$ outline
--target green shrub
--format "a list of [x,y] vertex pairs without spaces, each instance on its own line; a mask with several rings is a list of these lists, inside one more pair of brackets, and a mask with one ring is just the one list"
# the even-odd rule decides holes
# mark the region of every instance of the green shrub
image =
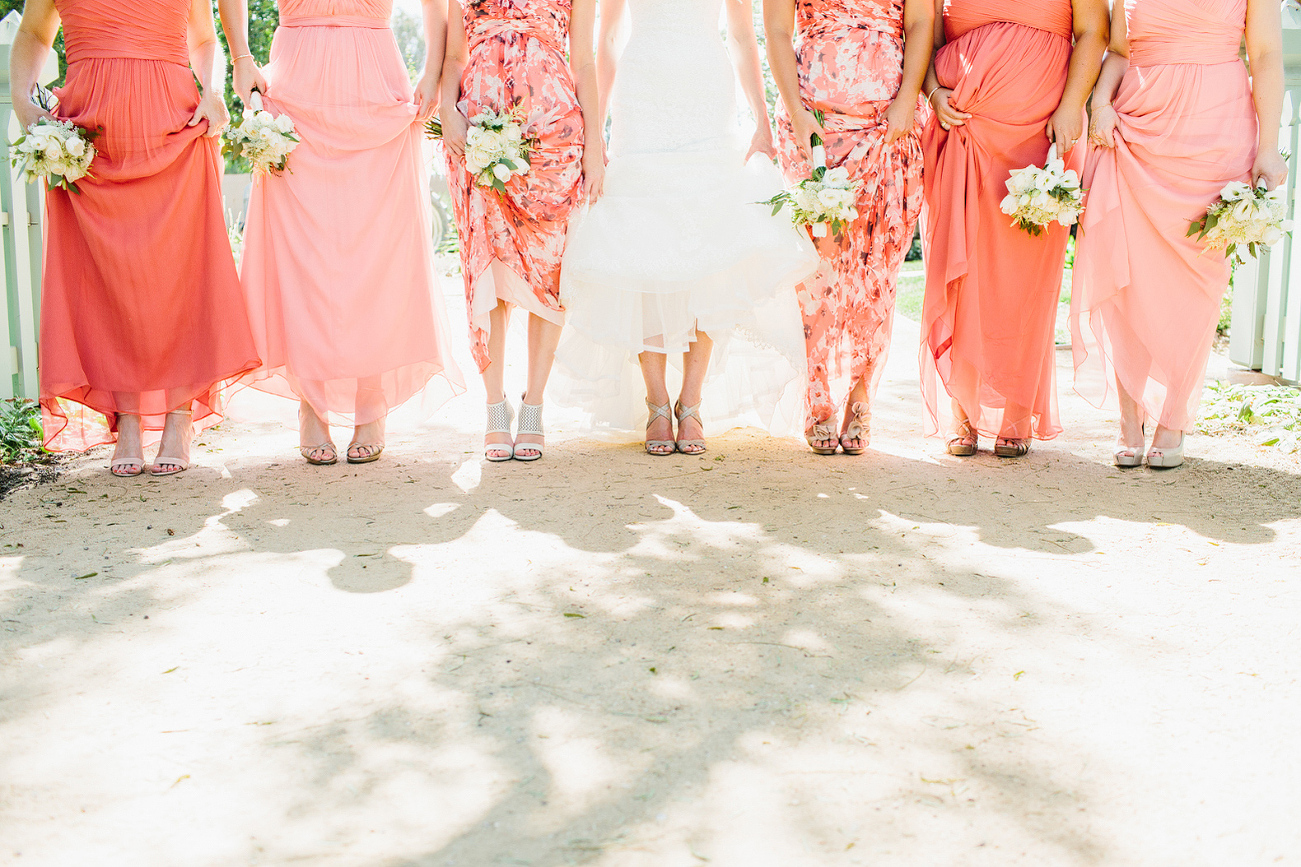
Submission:
[[41,455],[44,451],[42,444],[43,431],[41,426],[39,406],[33,401],[21,399],[0,400],[0,463],[7,464],[28,463]]

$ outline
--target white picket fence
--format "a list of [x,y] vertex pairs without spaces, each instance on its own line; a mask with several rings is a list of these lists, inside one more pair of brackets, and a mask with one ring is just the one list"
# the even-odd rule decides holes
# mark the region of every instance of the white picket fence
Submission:
[[[1301,248],[1301,228],[1293,236],[1240,267],[1235,274],[1230,339],[1230,359],[1238,365],[1293,383],[1301,383]],[[1290,217],[1301,226],[1297,211],[1298,165],[1301,160],[1301,8],[1293,1],[1284,4],[1285,97],[1279,146],[1292,154],[1287,188]]]
[[[7,338],[5,349],[0,354],[0,399],[15,397],[38,398],[37,343],[39,328],[42,243],[41,224],[42,192],[38,185],[28,185],[18,180],[10,167],[8,142],[20,134],[14,117],[8,70],[10,49],[21,16],[12,11],[0,23],[0,233],[0,267],[3,271],[6,288],[6,303],[0,307],[0,330]],[[43,83],[57,78],[57,62],[52,53],[40,78]]]

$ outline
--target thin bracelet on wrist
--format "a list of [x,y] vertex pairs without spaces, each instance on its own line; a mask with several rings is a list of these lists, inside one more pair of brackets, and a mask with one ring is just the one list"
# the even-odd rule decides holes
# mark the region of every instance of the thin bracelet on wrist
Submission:
[[933,97],[936,92],[944,86],[938,84],[927,96],[926,101],[929,106]]
[[246,54],[241,54],[232,58],[232,63],[237,62],[240,60],[245,58],[254,59],[254,55],[250,53],[244,53]]

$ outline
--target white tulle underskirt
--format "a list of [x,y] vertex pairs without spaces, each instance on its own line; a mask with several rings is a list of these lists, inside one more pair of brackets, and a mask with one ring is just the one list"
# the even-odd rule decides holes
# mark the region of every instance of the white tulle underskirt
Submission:
[[722,149],[710,152],[630,154],[611,160],[602,199],[571,225],[562,275],[561,297],[567,312],[567,327],[557,355],[558,367],[551,391],[553,401],[585,409],[594,429],[637,431],[645,424],[644,388],[636,355],[648,351],[668,354],[674,394],[680,382],[681,356],[701,331],[716,343],[700,409],[708,435],[748,423],[782,436],[801,431],[806,368],[802,321],[794,286],[814,272],[819,261],[810,243],[797,232],[784,214],[775,217],[760,203],[783,188],[777,169],[760,155],[743,164],[741,152]]

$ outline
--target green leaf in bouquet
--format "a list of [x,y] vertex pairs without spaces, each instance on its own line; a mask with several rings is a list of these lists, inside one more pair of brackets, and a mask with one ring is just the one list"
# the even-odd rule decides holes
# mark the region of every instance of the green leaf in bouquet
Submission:
[[443,132],[441,120],[435,117],[429,120],[425,125],[425,132],[427,137],[433,140],[441,140],[443,136]]

